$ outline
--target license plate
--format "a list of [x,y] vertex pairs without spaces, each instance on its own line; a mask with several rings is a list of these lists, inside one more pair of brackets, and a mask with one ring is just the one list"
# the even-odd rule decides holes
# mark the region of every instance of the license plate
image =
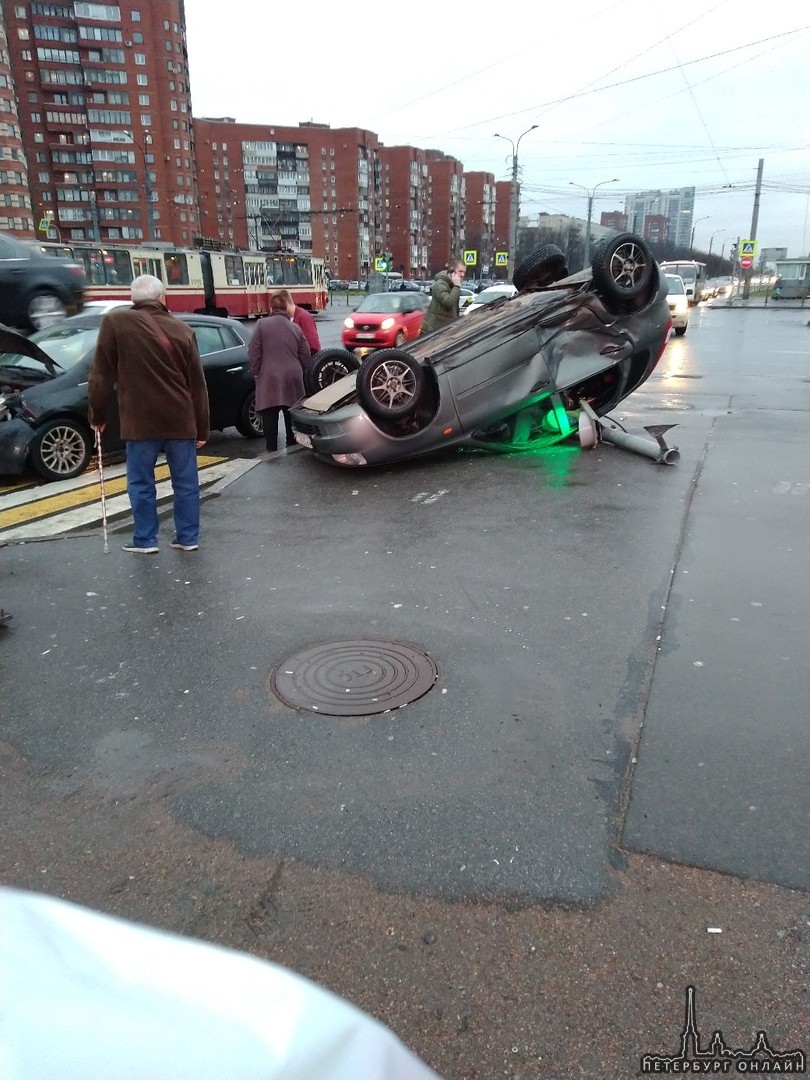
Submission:
[[367,333],[363,332],[361,333],[357,333],[356,336],[357,339],[368,340],[374,339],[377,335],[374,333]]
[[294,438],[297,443],[308,448],[312,448],[312,440],[310,436],[294,430]]

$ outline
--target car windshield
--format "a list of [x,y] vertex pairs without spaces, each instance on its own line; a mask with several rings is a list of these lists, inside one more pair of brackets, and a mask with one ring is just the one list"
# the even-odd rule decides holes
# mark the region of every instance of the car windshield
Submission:
[[488,304],[508,296],[509,293],[497,288],[486,289],[476,295],[474,301],[476,305]]
[[357,312],[391,313],[402,311],[403,299],[402,295],[381,293],[368,296],[361,301],[356,310]]
[[666,275],[667,289],[669,294],[685,294],[685,287],[682,279],[680,276],[670,275]]
[[[55,362],[62,371],[67,371],[83,359],[94,346],[99,332],[99,326],[69,326],[58,324],[35,333],[28,339],[33,342]],[[31,368],[36,366],[38,362],[35,358],[18,353],[7,352],[0,354],[0,365],[4,367]]]

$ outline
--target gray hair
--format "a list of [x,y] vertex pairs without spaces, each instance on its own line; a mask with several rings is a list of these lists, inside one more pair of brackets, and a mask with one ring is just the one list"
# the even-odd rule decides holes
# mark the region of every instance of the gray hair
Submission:
[[162,281],[158,278],[152,275],[145,274],[136,277],[131,286],[131,298],[133,303],[141,301],[154,300],[161,300],[165,294],[165,287]]

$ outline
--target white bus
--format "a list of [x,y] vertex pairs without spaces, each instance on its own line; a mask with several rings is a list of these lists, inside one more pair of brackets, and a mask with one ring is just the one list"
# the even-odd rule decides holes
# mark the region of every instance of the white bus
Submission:
[[668,261],[660,263],[661,273],[678,275],[684,280],[688,302],[692,307],[705,297],[707,285],[707,271],[706,264],[692,260],[685,260],[681,261]]

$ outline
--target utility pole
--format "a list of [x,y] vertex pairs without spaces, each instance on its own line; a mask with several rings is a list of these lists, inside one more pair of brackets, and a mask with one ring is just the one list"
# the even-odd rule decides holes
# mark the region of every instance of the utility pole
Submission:
[[519,172],[518,153],[520,142],[525,135],[536,129],[540,125],[534,124],[520,135],[515,143],[511,138],[495,133],[495,137],[501,138],[509,142],[512,147],[512,162],[510,204],[510,218],[508,252],[508,277],[514,275],[517,244],[517,236],[519,212]]
[[[756,236],[764,165],[764,159],[759,159],[757,176],[752,217],[752,221],[749,239],[755,240]],[[752,267],[745,271],[745,279],[743,293],[743,299],[748,299],[750,296],[751,279],[753,271],[753,264]]]

